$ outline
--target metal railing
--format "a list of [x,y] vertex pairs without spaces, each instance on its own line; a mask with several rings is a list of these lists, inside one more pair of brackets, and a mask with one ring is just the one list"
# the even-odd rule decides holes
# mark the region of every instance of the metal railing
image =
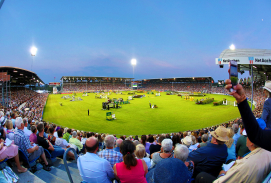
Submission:
[[67,155],[69,151],[72,151],[74,154],[74,156],[77,163],[77,157],[78,159],[76,151],[72,148],[68,148],[65,152],[63,157],[64,165],[70,181],[70,183],[74,183],[73,182],[69,168],[67,162]]

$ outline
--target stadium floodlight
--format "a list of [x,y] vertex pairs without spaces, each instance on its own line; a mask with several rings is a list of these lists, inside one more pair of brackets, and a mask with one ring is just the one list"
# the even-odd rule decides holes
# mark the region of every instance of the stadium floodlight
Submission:
[[37,50],[38,49],[34,46],[32,46],[30,50],[30,51],[32,58],[31,70],[32,72],[32,68],[34,60],[34,56],[36,56]]
[[229,50],[235,50],[235,45],[233,44],[231,44],[229,48],[231,49]]
[[131,62],[132,65],[135,66],[137,62],[137,60],[136,59],[132,59]]
[[[137,62],[137,60],[136,59],[132,59],[131,62],[131,63],[133,67],[133,80],[134,78],[134,68]],[[132,85],[131,83],[131,87],[134,87]]]
[[30,53],[31,51],[31,56],[35,56],[37,52],[37,49],[34,45],[32,48],[31,46]]

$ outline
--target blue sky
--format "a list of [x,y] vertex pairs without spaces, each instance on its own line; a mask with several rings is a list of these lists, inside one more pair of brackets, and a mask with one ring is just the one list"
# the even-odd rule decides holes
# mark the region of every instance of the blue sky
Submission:
[[136,58],[135,79],[171,77],[189,77],[212,76],[215,80],[228,78],[227,68],[221,69],[215,64],[215,60],[223,50],[229,48],[230,44],[235,44],[236,48],[247,48],[270,49],[271,35],[271,17],[270,10],[271,0],[261,1],[228,1],[216,0],[192,1],[172,0],[168,1],[160,0],[81,0],[74,1],[67,0],[6,0],[0,10],[0,66],[13,66],[31,70],[32,59],[29,50],[33,44],[38,48],[37,54],[34,58],[33,69],[45,83],[54,81],[54,76],[58,80],[64,75],[87,76],[133,77],[133,70],[130,62],[132,58]]

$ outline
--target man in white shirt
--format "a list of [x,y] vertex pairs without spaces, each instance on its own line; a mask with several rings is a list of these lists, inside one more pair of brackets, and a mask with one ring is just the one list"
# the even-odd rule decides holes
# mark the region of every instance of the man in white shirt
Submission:
[[85,143],[87,153],[84,155],[79,157],[77,161],[77,165],[81,176],[84,182],[97,182],[110,183],[113,181],[111,181],[114,177],[114,173],[112,168],[109,162],[105,159],[99,157],[96,153],[98,151],[99,145],[98,141],[95,137],[91,137],[86,140],[86,145]]
[[28,123],[28,122],[27,118],[24,118],[23,120],[24,126],[24,130],[23,130],[26,137],[29,139],[30,136],[32,132],[30,132],[32,131],[27,129]]

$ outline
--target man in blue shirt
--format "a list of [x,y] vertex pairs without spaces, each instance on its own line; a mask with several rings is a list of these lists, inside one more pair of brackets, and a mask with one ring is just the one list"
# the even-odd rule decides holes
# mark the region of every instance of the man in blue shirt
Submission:
[[79,157],[77,161],[77,165],[81,176],[84,182],[97,182],[110,183],[113,181],[111,181],[114,177],[114,173],[112,168],[109,162],[105,159],[98,157],[97,153],[99,146],[98,140],[94,137],[91,137],[86,140],[85,146],[87,153],[84,155]]
[[236,145],[239,138],[241,136],[239,132],[239,128],[238,124],[233,124],[233,128],[232,126],[234,133],[234,137],[233,135],[234,143]]
[[117,139],[116,142],[116,147],[112,150],[119,152],[120,152],[120,144],[121,144],[123,140],[121,139]]
[[213,176],[217,176],[219,173],[221,169],[223,162],[224,164],[228,155],[227,151],[227,147],[224,143],[229,140],[227,136],[227,130],[225,127],[221,126],[216,129],[216,130],[211,132],[212,138],[211,143],[208,143],[207,146],[199,148],[199,149],[192,151],[189,155],[187,160],[191,160],[195,163],[195,168],[193,177],[196,177],[199,173],[204,171],[205,172],[212,174]]

